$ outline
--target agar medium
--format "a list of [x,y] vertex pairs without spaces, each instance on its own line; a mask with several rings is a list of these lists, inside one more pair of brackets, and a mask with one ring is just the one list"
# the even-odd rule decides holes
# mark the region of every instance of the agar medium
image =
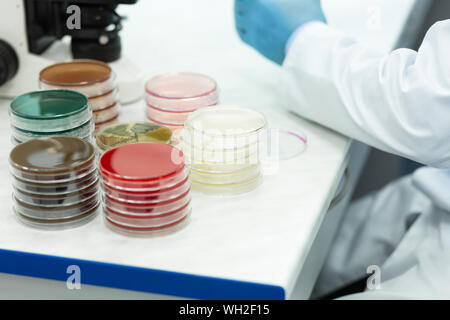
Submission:
[[12,139],[17,143],[24,142],[34,138],[39,138],[53,136],[70,136],[92,141],[93,129],[92,112],[87,98],[83,94],[68,90],[50,90],[48,91],[39,91],[27,93],[17,97],[12,102],[9,110],[12,132]]
[[13,177],[13,187],[14,211],[19,221],[29,226],[49,230],[59,230],[78,226],[88,222],[95,217],[99,203],[97,178],[94,148],[90,143],[78,138],[58,136],[58,137],[43,138],[30,140],[17,146],[11,151],[9,159],[11,172]]
[[219,97],[217,85],[214,79],[202,74],[185,72],[178,72],[160,75],[148,80],[145,86],[146,115],[148,120],[152,122],[170,127],[172,130],[177,131],[183,128],[183,125],[187,117],[194,111],[200,108],[217,105]]
[[172,141],[172,132],[169,128],[151,123],[124,123],[120,124],[114,125],[105,128],[98,132],[96,136],[96,143],[99,153],[101,154],[110,149],[121,145],[142,142],[153,142],[166,144],[170,144]]
[[104,216],[106,225],[113,230],[131,236],[149,236],[178,229],[185,224],[191,211],[190,185],[183,155],[181,151],[170,145],[150,142],[127,144],[116,147],[105,152],[100,159],[99,168],[102,179]]
[[112,70],[106,63],[95,60],[73,60],[73,61],[58,63],[48,66],[41,71],[39,77],[40,88],[45,89],[69,89],[84,94],[90,101],[92,108],[94,121],[97,129],[101,127],[106,123],[111,124],[116,121],[119,115],[119,100],[115,73]]
[[237,107],[218,106],[213,109],[204,108],[193,112],[185,122],[185,128],[180,139],[182,147],[191,170],[190,180],[193,189],[207,194],[220,195],[230,195],[251,191],[260,184],[262,177],[260,167],[260,150],[261,137],[266,128],[266,120],[264,115],[254,110]]

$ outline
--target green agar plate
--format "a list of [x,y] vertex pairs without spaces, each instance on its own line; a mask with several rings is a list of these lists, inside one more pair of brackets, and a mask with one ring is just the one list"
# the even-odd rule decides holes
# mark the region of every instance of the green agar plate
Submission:
[[11,125],[19,129],[35,132],[48,132],[48,133],[73,129],[80,126],[88,121],[92,118],[92,112],[87,98],[82,94],[68,90],[50,90],[46,91],[39,91],[23,94],[12,101],[10,108]]

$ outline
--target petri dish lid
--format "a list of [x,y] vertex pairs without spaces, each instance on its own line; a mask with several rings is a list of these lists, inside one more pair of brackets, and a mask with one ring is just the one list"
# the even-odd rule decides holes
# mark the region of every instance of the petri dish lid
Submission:
[[45,132],[25,130],[25,129],[15,127],[13,124],[11,127],[13,137],[24,139],[24,138],[36,138],[52,136],[78,136],[84,134],[93,132],[94,125],[93,120],[89,119],[84,123],[76,127],[69,129],[53,132]]
[[108,80],[111,76],[112,70],[106,63],[95,60],[73,60],[73,61],[58,63],[47,67],[42,70],[39,75],[39,80],[44,83],[54,86],[87,86]]
[[124,124],[113,125],[105,128],[98,133],[96,137],[97,146],[103,151],[122,145],[140,142],[154,142],[168,144],[171,142],[172,135],[172,131],[167,127],[150,123],[122,123]]
[[61,230],[78,227],[87,223],[94,219],[97,215],[99,204],[97,205],[87,212],[83,214],[69,218],[53,219],[52,220],[36,218],[29,217],[25,215],[17,208],[13,206],[14,211],[18,220],[25,225],[31,227],[39,229],[48,230]]
[[263,145],[266,152],[262,151],[262,158],[264,158],[270,162],[276,161],[278,159],[283,161],[292,159],[302,154],[307,148],[308,140],[307,136],[298,123],[296,118],[299,117],[295,114],[290,112],[286,113],[272,112],[269,111],[266,115],[268,120],[268,124],[267,135],[263,141]]
[[192,113],[187,119],[185,123],[185,128],[201,135],[222,136],[225,138],[255,134],[266,127],[266,117],[261,113],[252,109],[230,106],[217,106],[213,108],[202,108]]
[[75,170],[82,167],[86,166],[94,160],[95,156],[94,148],[90,143],[78,138],[65,136],[57,136],[53,137],[33,139],[16,146],[11,152],[9,159],[11,166],[15,169],[25,172],[44,174],[49,174],[62,173]]
[[90,187],[97,184],[99,180],[98,177],[97,172],[94,172],[89,175],[77,180],[71,182],[51,184],[41,183],[34,183],[22,180],[14,176],[12,182],[14,188],[27,193],[33,194],[55,196],[59,195],[60,196],[72,193],[78,192],[83,189]]
[[192,111],[199,107],[216,104],[218,99],[217,92],[217,84],[215,80],[203,74],[186,72],[178,72],[160,75],[150,79],[145,86],[145,90],[147,94],[147,102],[152,106],[168,110],[177,111],[177,110]]
[[82,94],[74,91],[66,90],[45,90],[27,93],[19,96],[13,100],[10,106],[10,111],[12,115],[17,117],[34,120],[52,120],[69,117],[82,112],[89,108],[89,104],[88,99]]
[[185,166],[184,155],[180,150],[170,145],[150,142],[129,144],[116,147],[105,152],[100,159],[99,168],[102,175],[111,176],[118,180],[133,181],[149,181],[163,179],[176,175],[184,170]]
[[177,221],[170,224],[158,227],[135,227],[125,226],[112,221],[105,215],[105,219],[104,219],[106,226],[115,232],[125,235],[125,236],[138,237],[159,236],[171,234],[180,230],[185,227],[189,220],[191,209],[184,217]]

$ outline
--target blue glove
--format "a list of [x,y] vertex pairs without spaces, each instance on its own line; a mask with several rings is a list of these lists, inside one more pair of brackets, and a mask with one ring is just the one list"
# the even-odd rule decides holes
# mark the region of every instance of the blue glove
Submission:
[[282,64],[285,58],[285,47],[291,35],[297,28],[306,23],[312,21],[318,21],[327,22],[321,7],[320,0],[235,0],[235,17],[236,27],[240,37],[243,41],[254,48],[267,58],[280,65]]

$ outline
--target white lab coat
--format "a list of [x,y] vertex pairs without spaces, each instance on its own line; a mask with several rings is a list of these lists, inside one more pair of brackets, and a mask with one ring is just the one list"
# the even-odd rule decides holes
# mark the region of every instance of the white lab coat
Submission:
[[[438,168],[450,168],[450,20],[437,23],[430,28],[418,52],[407,49],[398,49],[387,55],[365,46],[321,23],[310,24],[300,30],[291,43],[283,68],[280,90],[284,106],[300,115],[374,147]],[[450,175],[447,170],[425,167],[406,177],[392,183],[377,193],[368,196],[352,204],[347,212],[315,289],[317,295],[326,293],[366,276],[367,267],[374,264],[381,267],[381,288],[347,297],[351,298],[398,299],[417,298],[450,299]]]

